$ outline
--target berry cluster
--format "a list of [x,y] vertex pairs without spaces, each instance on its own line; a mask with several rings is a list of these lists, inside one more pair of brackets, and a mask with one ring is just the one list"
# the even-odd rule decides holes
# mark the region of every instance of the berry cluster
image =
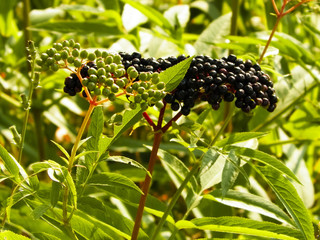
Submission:
[[[122,57],[118,54],[112,54],[105,51],[101,51],[97,50],[93,53],[89,53],[85,50],[80,50],[80,44],[76,43],[72,40],[67,40],[62,43],[57,43],[51,48],[41,55],[41,59],[37,63],[45,70],[49,69],[56,71],[61,68],[66,68],[72,71],[71,75],[65,78],[64,92],[72,96],[80,92],[83,97],[94,101],[97,105],[108,100],[113,101],[119,96],[126,95],[130,102],[130,108],[135,109],[139,104],[143,111],[149,107],[154,105],[159,108],[163,107],[162,100],[166,94],[165,90],[165,84],[160,82],[158,73],[147,70],[145,71],[137,70],[134,66],[126,67],[122,64]],[[70,68],[70,65],[74,65],[75,69]],[[105,99],[100,100],[101,97]]]
[[[196,56],[192,61],[187,73],[184,78],[176,89],[165,96],[164,100],[171,105],[172,110],[176,111],[180,110],[182,114],[187,115],[190,113],[190,109],[194,106],[197,100],[203,100],[208,102],[215,110],[219,109],[221,101],[232,102],[236,97],[235,105],[243,111],[248,113],[258,105],[265,107],[270,112],[274,111],[278,99],[274,93],[273,84],[268,75],[263,72],[258,64],[253,64],[250,60],[244,61],[238,58],[234,55],[230,55],[226,58],[218,59],[213,59],[207,56]],[[126,54],[128,53],[119,53],[122,58],[123,65],[127,68],[134,66],[139,71],[149,71],[160,72],[171,66],[176,64],[186,58],[183,54],[178,57],[169,57],[165,59],[159,59],[151,58],[145,59],[138,53]]]

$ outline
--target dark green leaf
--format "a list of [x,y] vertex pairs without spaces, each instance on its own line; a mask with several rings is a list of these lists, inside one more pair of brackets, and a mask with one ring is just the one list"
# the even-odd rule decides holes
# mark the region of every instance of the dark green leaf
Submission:
[[53,206],[54,208],[59,200],[60,192],[62,188],[62,187],[61,183],[54,181],[52,181],[50,196],[51,204],[52,208]]
[[9,173],[12,178],[17,182],[20,182],[19,171],[19,164],[14,158],[11,154],[9,154],[5,148],[1,145],[0,146],[0,157],[2,160],[4,164],[4,166]]
[[35,219],[39,219],[50,207],[51,206],[47,204],[43,204],[38,206],[33,210],[32,214],[34,218]]

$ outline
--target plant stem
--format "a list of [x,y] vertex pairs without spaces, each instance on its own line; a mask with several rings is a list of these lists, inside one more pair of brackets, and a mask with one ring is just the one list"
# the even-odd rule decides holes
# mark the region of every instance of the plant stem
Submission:
[[[68,171],[71,172],[78,147],[82,137],[84,131],[86,127],[92,113],[96,105],[92,104],[90,104],[89,108],[82,123],[75,141],[74,145],[72,149],[70,159],[69,157]],[[68,219],[68,210],[67,210],[69,194],[69,189],[67,185],[65,187],[63,198],[63,222],[66,227],[68,226],[71,219],[70,216]]]
[[182,192],[189,182],[190,180],[198,170],[200,166],[200,161],[197,161],[194,165],[192,169],[188,174],[179,187],[172,198],[169,204],[159,222],[151,238],[151,240],[155,240],[161,229],[167,218],[169,214],[180,197]]
[[[151,181],[151,177],[147,173],[142,187],[142,189],[143,195],[141,196],[137,213],[135,220],[135,224],[133,230],[131,238],[131,240],[136,240],[138,236],[139,230],[141,223],[145,204],[149,190],[150,185]],[[153,171],[157,157],[157,154],[163,134],[162,131],[158,131],[157,133],[156,131],[154,138],[153,145],[149,161],[148,170],[151,176]]]

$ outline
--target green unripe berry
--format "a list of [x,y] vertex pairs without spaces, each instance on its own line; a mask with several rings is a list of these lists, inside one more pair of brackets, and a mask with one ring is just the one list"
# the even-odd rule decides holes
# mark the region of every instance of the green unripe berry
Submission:
[[48,54],[44,53],[41,54],[41,59],[44,61],[49,57]]
[[105,69],[103,68],[99,68],[97,71],[97,75],[100,76],[107,74],[106,73]]
[[98,78],[95,74],[91,74],[89,78],[91,82],[97,83],[98,79]]
[[78,68],[81,67],[82,64],[80,59],[76,58],[74,61],[74,66]]
[[54,54],[54,59],[57,61],[61,60],[61,54],[57,53]]
[[105,68],[106,72],[111,72],[111,66],[110,65],[106,65]]
[[143,87],[147,90],[149,90],[151,86],[151,83],[149,82],[142,82],[141,85]]
[[96,59],[96,55],[93,53],[89,53],[88,58],[89,61],[94,61]]
[[80,53],[81,60],[82,59],[84,59],[88,57],[88,51],[86,50],[82,50]]
[[79,50],[77,49],[73,49],[72,54],[73,57],[78,57],[80,54]]
[[56,50],[61,51],[61,50],[63,47],[64,46],[60,43],[54,43],[53,46]]
[[116,84],[121,88],[123,88],[125,85],[125,81],[122,79],[120,79],[116,81]]
[[111,73],[115,73],[115,72],[117,69],[117,64],[113,63],[110,64],[111,70],[110,71]]
[[134,96],[134,101],[135,103],[139,103],[143,100],[142,99],[141,95],[138,95]]
[[114,62],[118,64],[122,63],[121,62],[121,56],[117,54],[115,56],[114,54],[113,61]]
[[115,101],[116,99],[116,97],[114,93],[111,93],[108,95],[108,99],[111,101]]
[[88,78],[83,78],[82,83],[83,86],[88,86],[89,80]]
[[133,90],[132,86],[130,86],[126,88],[126,92],[128,93],[132,93],[133,91]]
[[146,111],[148,108],[148,103],[144,102],[143,101],[140,105],[140,106],[142,110],[142,111]]
[[117,69],[114,74],[116,78],[118,78],[124,75],[125,71],[124,69]]
[[102,54],[100,50],[98,49],[96,49],[95,52],[94,52],[97,58],[101,57]]
[[55,48],[51,48],[46,51],[46,52],[48,56],[53,57],[54,55],[57,51]]
[[122,124],[122,120],[123,118],[121,114],[116,114],[113,121],[114,121],[114,123],[122,125],[120,124]]
[[97,67],[100,68],[105,68],[106,67],[105,63],[101,60],[100,59],[97,63]]
[[105,84],[107,79],[105,75],[101,75],[100,77],[99,75],[99,83],[104,84]]
[[135,81],[132,85],[133,90],[136,90],[137,91],[140,86],[140,83],[136,82]]
[[70,45],[69,41],[68,40],[64,40],[62,43],[63,47],[69,47]]
[[67,58],[67,62],[71,64],[74,62],[74,57],[70,56]]
[[63,50],[60,54],[61,54],[61,58],[64,60],[68,58],[69,56],[68,51],[67,50]]
[[137,105],[137,104],[133,102],[132,101],[129,105],[131,109],[134,109],[132,110],[136,109]]
[[94,95],[98,96],[101,95],[101,89],[99,88],[95,88],[94,91]]
[[105,59],[105,63],[108,64],[114,63],[113,62],[113,57],[111,56],[107,56]]
[[152,75],[152,79],[151,80],[153,84],[155,84],[159,83],[160,78],[159,80],[159,74],[157,73],[153,73]]
[[[80,49],[80,43],[75,43],[73,47],[73,48]],[[72,47],[71,44],[71,40],[70,43],[70,47]]]
[[113,78],[107,78],[106,81],[106,85],[110,87],[113,86],[114,82]]
[[55,72],[59,70],[59,65],[55,63],[54,62],[51,66],[52,71],[56,71]]
[[96,84],[95,83],[90,81],[87,86],[90,91],[92,91],[96,88]]
[[49,67],[51,65],[55,62],[54,58],[50,57],[48,57],[46,61],[46,63]]
[[106,58],[108,55],[109,54],[105,51],[102,51],[101,57],[104,58]]
[[153,97],[155,92],[154,90],[150,90],[148,91],[149,97]]
[[118,86],[115,84],[114,83],[111,87],[111,91],[114,93],[117,93],[119,90],[119,86]]
[[146,81],[147,79],[147,74],[145,72],[141,72],[139,76],[139,79],[142,81]]
[[95,74],[93,75],[97,75],[97,70],[94,68],[89,68],[88,71],[89,76],[90,75]]
[[156,90],[154,96],[155,99],[160,100],[161,98],[161,91]]
[[145,92],[141,94],[141,96],[143,100],[147,100],[149,97],[149,96],[148,92]]
[[127,71],[128,75],[131,71],[136,71],[135,67],[131,66],[127,69]]
[[129,76],[131,79],[134,79],[138,77],[139,73],[135,70],[136,71],[130,71]]
[[102,94],[107,97],[111,92],[109,88],[105,87],[104,89],[103,87]]
[[165,88],[165,84],[163,82],[159,82],[157,85],[157,89],[159,90],[163,90]]
[[138,93],[140,94],[144,93],[145,89],[144,87],[139,87],[137,90]]
[[48,71],[49,70],[49,66],[45,65],[42,65],[41,70],[44,71]]

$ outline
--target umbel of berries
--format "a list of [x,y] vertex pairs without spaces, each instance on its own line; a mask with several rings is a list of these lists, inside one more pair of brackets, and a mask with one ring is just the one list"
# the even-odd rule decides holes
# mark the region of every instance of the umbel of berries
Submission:
[[73,72],[64,80],[64,92],[74,97],[78,92],[91,103],[97,105],[107,101],[113,101],[118,97],[122,95],[126,95],[130,102],[130,108],[135,109],[139,104],[143,110],[154,105],[161,109],[164,106],[162,100],[166,94],[165,89],[165,84],[160,82],[158,72],[148,71],[151,69],[144,71],[139,71],[133,66],[126,68],[122,63],[122,57],[118,54],[114,54],[97,50],[93,53],[89,53],[85,50],[80,50],[80,44],[70,40],[55,44],[53,48],[49,49],[41,55],[41,60],[37,61],[43,70],[51,70],[56,71],[61,68],[65,68]]
[[[235,105],[243,111],[248,112],[259,105],[264,107],[271,112],[275,110],[278,99],[273,88],[273,84],[268,75],[263,72],[258,64],[253,64],[250,60],[244,61],[238,58],[234,55],[230,55],[226,58],[218,59],[213,59],[207,56],[196,56],[193,60],[184,78],[175,90],[165,96],[164,101],[171,105],[172,110],[176,111],[180,110],[183,115],[189,115],[191,108],[195,105],[198,100],[207,101],[215,110],[219,109],[221,101],[231,102],[235,99]],[[186,58],[183,54],[178,57],[169,57],[164,59],[146,58],[142,58],[139,53],[134,53],[130,54],[121,52],[122,62],[126,69],[133,67],[138,71],[147,71],[160,72],[178,63]]]

